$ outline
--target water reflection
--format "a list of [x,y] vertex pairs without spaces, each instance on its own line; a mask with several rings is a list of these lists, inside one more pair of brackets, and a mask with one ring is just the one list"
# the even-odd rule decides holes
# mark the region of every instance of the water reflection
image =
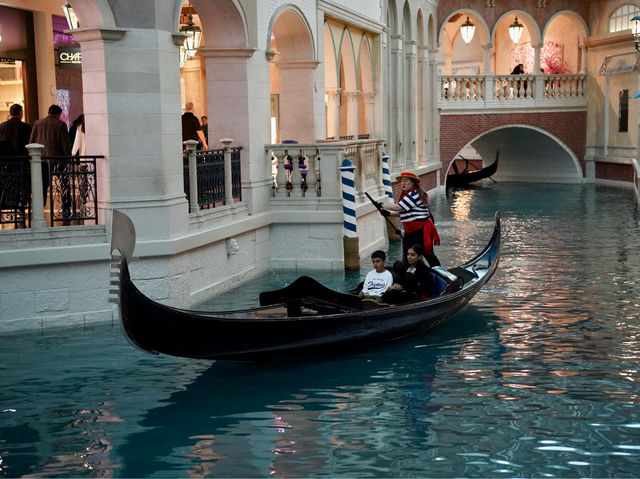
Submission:
[[[421,413],[437,411],[442,406],[429,404],[440,355],[459,351],[476,335],[495,334],[491,325],[495,318],[488,313],[473,317],[462,314],[451,322],[457,333],[442,328],[428,336],[418,336],[409,340],[339,358],[318,358],[311,362],[294,360],[242,364],[217,362],[184,389],[175,393],[162,405],[149,411],[139,424],[145,429],[131,436],[117,451],[124,465],[122,473],[125,477],[140,476],[166,468],[166,457],[176,457],[176,451],[181,451],[180,457],[197,458],[197,468],[189,467],[187,475],[197,477],[220,470],[228,474],[254,477],[269,474],[284,477],[317,475],[319,471],[347,471],[354,467],[360,467],[363,456],[374,470],[389,468],[389,460],[372,455],[371,451],[382,450],[390,444],[412,443],[414,448],[421,444],[426,425],[421,423]],[[154,444],[154,457],[142,464],[138,459],[140,452],[133,444]],[[255,465],[247,462],[247,457],[256,458]],[[399,437],[398,430],[405,430],[404,437]]]

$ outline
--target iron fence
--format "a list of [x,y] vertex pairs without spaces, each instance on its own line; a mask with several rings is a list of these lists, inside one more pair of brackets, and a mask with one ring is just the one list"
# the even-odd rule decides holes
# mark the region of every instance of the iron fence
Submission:
[[50,225],[63,224],[76,224],[91,221],[98,225],[97,189],[96,172],[96,160],[103,156],[80,156],[66,157],[43,157],[43,163],[48,162],[49,168],[47,202],[49,203]]
[[[225,178],[224,149],[214,149],[212,150],[197,150],[196,155],[196,168],[198,205],[200,209],[207,209],[223,205],[225,201]],[[233,199],[241,200],[241,161],[240,148],[231,148],[231,163],[232,193]],[[188,151],[184,151],[183,160],[183,167],[184,189],[188,202],[190,199],[190,183],[189,174]]]
[[0,224],[13,224],[14,228],[27,228],[29,218],[30,180],[29,157],[12,157],[0,159]]

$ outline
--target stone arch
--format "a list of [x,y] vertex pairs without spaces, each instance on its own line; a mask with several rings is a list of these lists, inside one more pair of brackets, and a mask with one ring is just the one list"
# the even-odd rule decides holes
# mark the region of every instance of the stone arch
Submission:
[[412,26],[413,24],[412,20],[412,16],[410,4],[408,0],[406,0],[403,7],[403,27],[402,31],[405,41],[409,41],[414,40],[413,30]]
[[[485,67],[484,53],[483,46],[491,43],[490,39],[491,35],[489,27],[482,16],[473,9],[459,9],[450,13],[444,20],[441,25],[438,35],[438,43],[441,48],[441,53],[444,57],[446,63],[445,68],[447,73],[452,73],[452,61],[457,52],[464,50],[465,55],[471,55],[476,59],[475,63]],[[467,17],[475,24],[476,28],[474,36],[469,45],[464,44],[460,34],[460,26],[466,21]]]
[[476,135],[465,143],[452,157],[446,159],[445,175],[443,179],[446,183],[446,177],[452,170],[451,165],[461,151],[470,146],[474,148],[485,162],[483,167],[492,162],[498,150],[500,154],[500,162],[498,170],[493,178],[497,180],[508,181],[563,182],[581,182],[583,175],[581,163],[574,149],[559,136],[540,126],[522,123],[515,123],[496,126]]
[[328,22],[325,21],[323,30],[324,38],[324,57],[325,89],[334,89],[338,87],[339,81],[337,64],[338,66],[338,51],[334,35]]
[[309,23],[301,10],[297,7],[293,5],[284,5],[277,9],[272,16],[267,33],[267,45],[271,43],[272,34],[275,36],[279,51],[279,60],[284,61],[314,61],[317,59],[313,35]]
[[358,89],[360,93],[358,97],[358,134],[361,135],[367,134],[374,135],[374,122],[373,117],[374,111],[373,106],[375,98],[375,87],[373,81],[373,59],[371,46],[369,36],[365,34],[360,44],[360,49],[358,53]]
[[113,28],[117,27],[114,15],[108,0],[73,0],[73,7],[82,28],[102,27],[109,28]]
[[429,13],[427,32],[427,45],[429,49],[433,49],[437,47],[435,21],[433,15]]
[[[542,42],[543,47],[541,61],[541,69],[546,65],[545,56],[553,58],[545,53],[548,48],[553,48],[553,44],[546,42],[551,42],[562,45],[565,54],[563,59],[568,72],[574,73],[586,71],[586,48],[583,41],[589,36],[589,29],[583,18],[575,12],[563,10],[556,13],[549,18],[542,31]],[[575,52],[575,57],[571,58],[567,58],[566,52]],[[562,73],[558,71],[550,71],[548,67],[544,73]],[[577,39],[571,30],[574,29],[577,34]]]
[[[237,0],[218,0],[214,2],[203,0],[191,0],[192,5],[198,13],[202,26],[204,42],[207,48],[246,48],[248,45],[248,32],[247,23],[243,9]],[[178,0],[178,16],[176,22],[176,31],[178,31],[179,23],[179,18],[182,2]]]
[[355,46],[351,32],[348,27],[344,27],[339,45],[339,82],[340,94],[339,117],[339,136],[353,136],[357,138],[358,131],[357,120],[358,116],[357,109],[358,102],[357,98],[358,84],[358,69]]
[[308,21],[299,8],[293,5],[284,5],[275,11],[271,19],[267,33],[267,46],[275,44],[277,52],[270,52],[276,56],[271,57],[270,66],[271,76],[270,81],[271,93],[277,95],[279,131],[281,140],[296,140],[300,142],[311,142],[315,140],[314,114],[314,71],[318,64],[312,32]]
[[399,15],[398,14],[398,8],[395,0],[389,0],[387,8],[387,24],[391,35],[397,35],[400,30],[400,26],[398,22]]
[[499,29],[506,21],[507,27],[513,22],[512,18],[518,17],[519,22],[523,24],[526,28],[526,32],[528,35],[532,44],[538,44],[542,38],[539,26],[531,14],[523,10],[514,9],[503,13],[496,21],[491,32],[491,38],[495,44],[497,40],[496,36]]

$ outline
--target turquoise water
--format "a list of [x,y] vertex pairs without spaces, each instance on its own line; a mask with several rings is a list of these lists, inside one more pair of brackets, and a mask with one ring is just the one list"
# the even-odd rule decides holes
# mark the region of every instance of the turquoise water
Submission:
[[[640,469],[640,218],[632,191],[594,186],[489,184],[482,188],[463,190],[432,200],[443,245],[436,249],[443,265],[454,265],[472,257],[489,238],[495,209],[503,213],[503,249],[498,272],[467,308],[435,330],[401,341],[352,354],[307,360],[296,358],[264,363],[212,363],[145,354],[130,346],[117,326],[5,338],[0,355],[0,477],[565,477],[639,477]],[[255,304],[258,291],[287,283],[296,272],[278,270],[250,283],[239,292],[226,294],[200,307]],[[332,286],[351,286],[362,275],[357,272],[332,276],[325,273],[314,275]]]

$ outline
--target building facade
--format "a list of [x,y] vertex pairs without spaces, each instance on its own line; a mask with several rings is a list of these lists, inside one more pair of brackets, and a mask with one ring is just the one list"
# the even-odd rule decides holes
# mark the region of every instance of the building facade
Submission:
[[[391,171],[416,170],[427,190],[443,190],[450,165],[461,151],[472,151],[479,160],[491,160],[498,148],[505,165],[498,174],[511,181],[612,181],[638,189],[638,104],[630,97],[640,90],[634,45],[628,22],[639,2],[566,0],[561,6],[538,0],[523,0],[515,10],[509,1],[363,0],[352,1],[162,0],[72,0],[79,27],[61,32],[59,6],[45,0],[4,0],[0,5],[0,56],[13,84],[0,83],[0,100],[24,103],[29,123],[44,115],[50,103],[62,104],[68,123],[81,111],[85,116],[87,154],[96,155],[97,224],[0,230],[0,333],[62,325],[84,325],[117,317],[109,298],[109,244],[112,210],[124,211],[134,222],[138,240],[131,274],[146,294],[170,305],[187,307],[274,267],[341,269],[346,265],[340,167],[347,158],[355,167],[356,254],[364,256],[385,243],[384,223],[363,194],[383,199],[382,152],[388,153]],[[221,196],[204,208],[195,200],[197,176],[189,176],[187,165],[197,165],[196,154],[184,160],[180,116],[187,102],[193,103],[196,116],[207,115],[209,145],[227,163]],[[194,56],[180,56],[185,35],[180,30],[191,18],[204,37]],[[9,15],[19,19],[22,48],[6,47]],[[467,18],[477,27],[469,45],[460,38],[461,26]],[[522,37],[514,42],[507,31],[515,16],[523,25]],[[527,65],[523,76],[510,74],[515,61]],[[526,145],[543,145],[534,156]],[[238,162],[232,173],[232,148]],[[548,172],[534,178],[531,170]]]

